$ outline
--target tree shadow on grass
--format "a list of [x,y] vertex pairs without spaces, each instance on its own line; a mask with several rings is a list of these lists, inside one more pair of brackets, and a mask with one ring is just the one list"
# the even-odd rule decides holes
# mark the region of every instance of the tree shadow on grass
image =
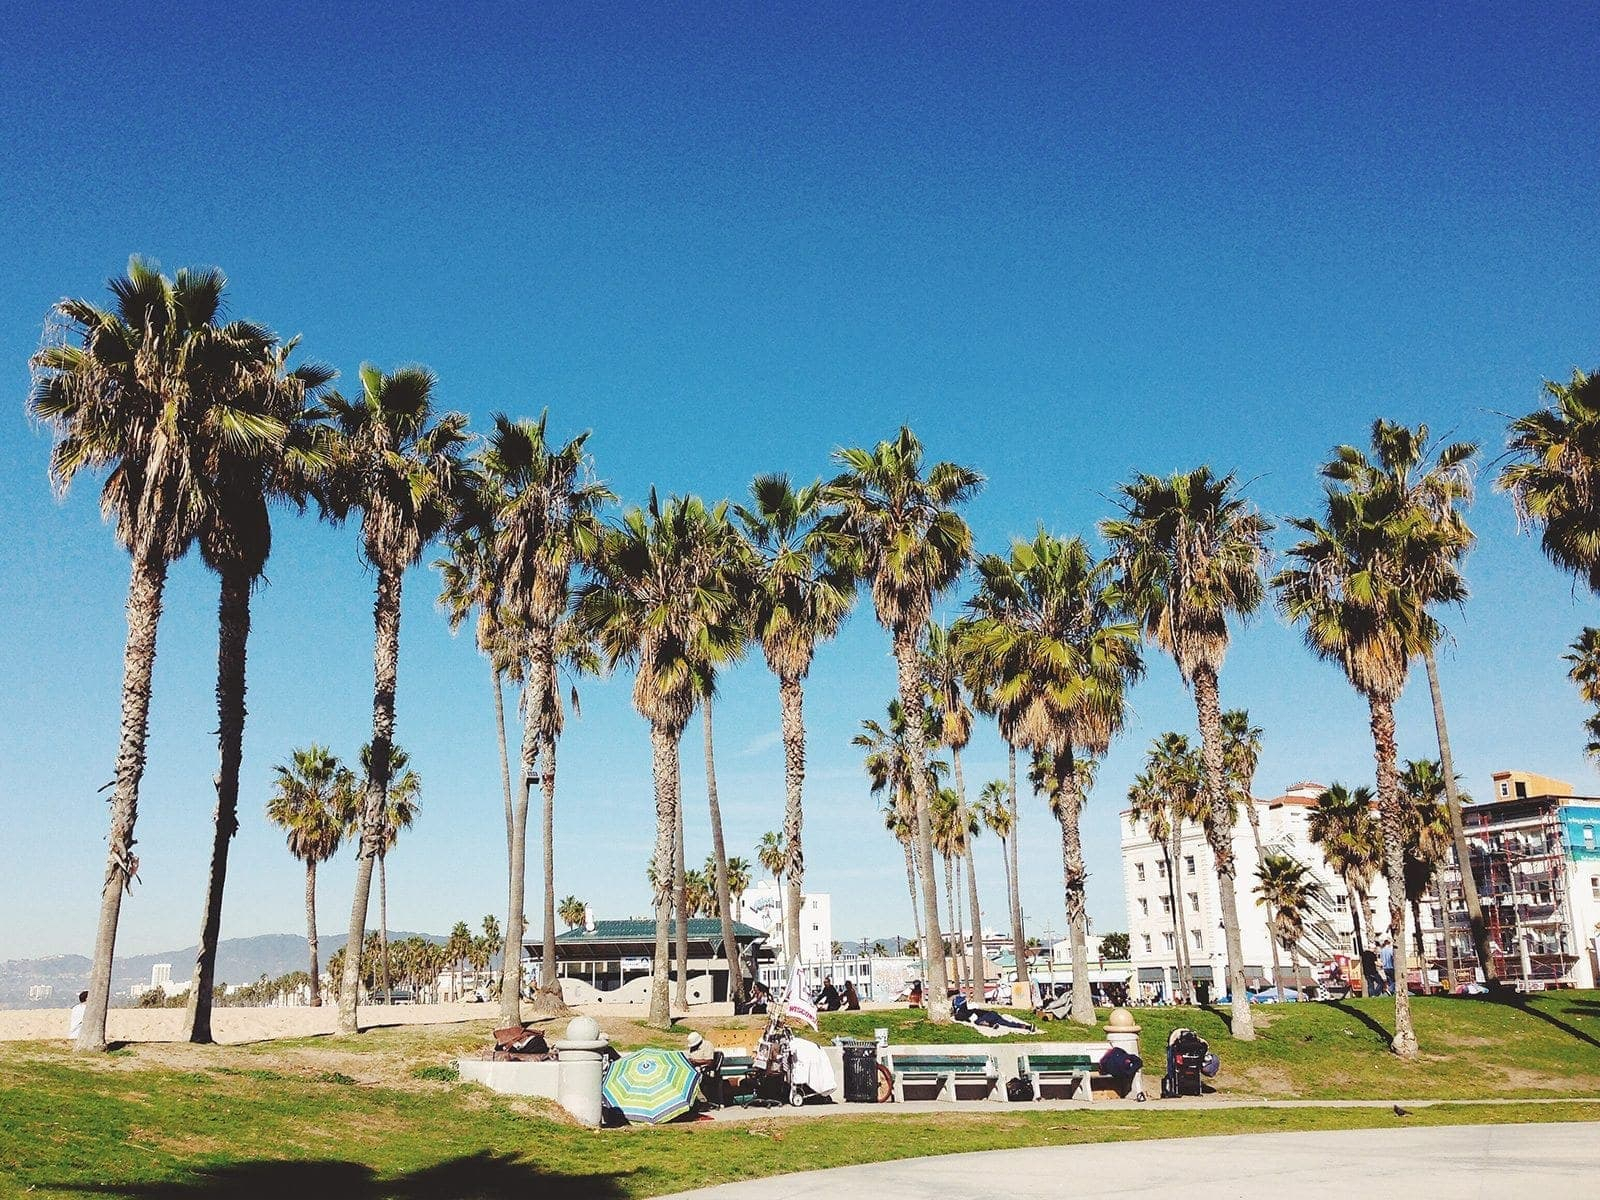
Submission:
[[1225,1011],[1216,1007],[1209,1001],[1196,1007],[1206,1012],[1217,1018],[1225,1027],[1231,1037],[1233,1030],[1231,1008]]
[[191,1168],[182,1179],[151,1183],[45,1184],[58,1190],[137,1200],[291,1200],[327,1196],[347,1200],[521,1200],[533,1196],[563,1200],[619,1200],[627,1195],[615,1172],[578,1176],[550,1172],[516,1155],[481,1151],[391,1177],[381,1177],[366,1164],[334,1160],[247,1160]]
[[1384,1048],[1392,1048],[1393,1038],[1391,1031],[1372,1015],[1341,1000],[1332,1000],[1323,1002],[1328,1007],[1336,1010],[1364,1025],[1379,1037]]
[[[1529,1003],[1524,994],[1511,989],[1503,989],[1503,993],[1471,998],[1476,1002],[1497,1004],[1513,1008],[1526,1015],[1545,1022],[1561,1030],[1570,1036],[1600,1050],[1600,1039]],[[1573,1007],[1582,1006],[1580,1002]]]

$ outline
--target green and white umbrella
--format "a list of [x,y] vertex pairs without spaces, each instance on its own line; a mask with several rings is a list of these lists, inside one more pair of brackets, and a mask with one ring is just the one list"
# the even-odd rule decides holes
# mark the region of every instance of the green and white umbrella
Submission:
[[603,1096],[606,1103],[622,1112],[630,1121],[655,1124],[670,1121],[691,1111],[700,1074],[683,1052],[658,1049],[641,1049],[627,1053],[611,1064],[603,1083]]

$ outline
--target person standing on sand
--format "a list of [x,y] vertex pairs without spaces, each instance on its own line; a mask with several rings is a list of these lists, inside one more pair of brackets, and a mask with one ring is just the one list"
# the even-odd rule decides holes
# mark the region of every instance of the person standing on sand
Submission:
[[69,1020],[69,1030],[68,1037],[75,1042],[79,1035],[85,1016],[87,1005],[88,993],[85,989],[78,994],[78,1002],[71,1010]]

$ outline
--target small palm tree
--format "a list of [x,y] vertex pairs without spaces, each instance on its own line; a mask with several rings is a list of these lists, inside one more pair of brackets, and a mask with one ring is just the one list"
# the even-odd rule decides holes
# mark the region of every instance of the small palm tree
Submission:
[[318,950],[316,907],[316,867],[335,855],[355,814],[357,787],[355,778],[326,747],[313,743],[309,747],[292,751],[288,763],[275,766],[275,781],[267,807],[267,818],[285,832],[290,853],[306,865],[305,899],[310,967],[310,1006],[322,1005]]
[[1577,687],[1581,699],[1596,708],[1596,712],[1584,721],[1588,740],[1584,749],[1591,759],[1600,762],[1600,629],[1585,627],[1578,638],[1570,645],[1570,653],[1562,657],[1570,664],[1569,677]]
[[726,866],[727,885],[736,920],[742,916],[742,899],[753,881],[753,874],[750,862],[742,857],[736,856],[728,859]]
[[1330,869],[1344,881],[1351,903],[1356,948],[1359,955],[1363,947],[1363,926],[1367,938],[1375,937],[1370,898],[1372,881],[1383,863],[1383,843],[1378,821],[1374,813],[1372,791],[1364,786],[1350,789],[1336,781],[1316,797],[1315,806],[1308,815],[1307,833],[1311,841],[1319,846]]
[[762,835],[756,851],[757,862],[781,887],[783,873],[788,860],[781,833],[774,831],[768,831]]
[[[1306,919],[1318,898],[1320,889],[1307,867],[1291,856],[1278,851],[1268,851],[1256,873],[1257,903],[1267,909],[1276,944],[1289,951],[1298,993],[1303,997],[1305,988],[1301,979],[1299,949],[1304,936]],[[1281,978],[1276,978],[1277,998],[1282,1002],[1283,992]]]
[[[154,262],[134,256],[125,275],[108,281],[115,303],[105,309],[85,299],[63,299],[52,310],[52,328],[63,332],[34,356],[29,412],[55,433],[49,475],[63,494],[82,471],[105,472],[100,505],[131,558],[120,728],[108,842],[86,1012],[76,1046],[83,1050],[106,1050],[105,1020],[121,899],[138,873],[134,831],[144,765],[157,628],[169,566],[185,554],[216,505],[217,464],[225,453],[253,454],[284,442],[284,420],[268,401],[279,396],[283,348],[268,330],[249,322],[221,322],[226,278],[216,269],[182,269],[168,279]],[[219,695],[230,711],[219,733],[225,755],[231,743],[232,699]],[[237,618],[230,618],[229,637],[237,637]]]
[[[421,778],[409,766],[409,754],[398,745],[392,745],[390,752],[391,779],[383,812],[377,861],[380,905],[379,938],[383,959],[380,965],[379,980],[387,1001],[391,985],[390,964],[388,958],[386,860],[396,843],[401,832],[411,827],[420,811]],[[366,786],[370,786],[372,752],[370,743],[361,746],[360,761]]]
[[1230,971],[1231,1033],[1236,1040],[1252,1040],[1255,1030],[1245,986],[1231,838],[1233,810],[1226,779],[1219,675],[1230,640],[1229,618],[1249,619],[1265,595],[1262,576],[1268,557],[1265,539],[1272,526],[1241,497],[1232,474],[1217,478],[1204,466],[1166,478],[1142,474],[1121,487],[1124,515],[1101,523],[1101,532],[1111,544],[1125,601],[1139,614],[1147,635],[1172,657],[1184,682],[1193,691],[1201,740],[1203,794],[1211,818],[1204,824],[1217,870],[1219,905]]
[[1540,530],[1543,549],[1553,563],[1585,581],[1592,591],[1600,594],[1600,507],[1594,502],[1596,480],[1600,475],[1600,373],[1590,374],[1575,369],[1569,384],[1546,381],[1543,387],[1548,404],[1511,422],[1509,448],[1513,461],[1503,468],[1496,486],[1511,493],[1521,519]]
[[826,513],[821,482],[795,488],[784,474],[758,475],[750,485],[751,505],[734,507],[754,551],[749,596],[753,637],[760,642],[769,667],[778,679],[785,766],[786,795],[783,840],[789,857],[784,869],[783,917],[787,946],[798,947],[804,875],[803,834],[803,790],[805,767],[804,684],[818,644],[833,637],[854,603],[855,581],[835,558],[827,556],[822,520]]
[[[923,671],[926,677],[930,709],[938,720],[937,742],[950,750],[955,790],[961,808],[956,818],[964,829],[977,821],[968,806],[960,753],[970,741],[973,719],[965,682],[966,670],[960,635],[939,622],[930,622],[924,645]],[[974,879],[973,837],[966,837],[962,843],[969,888],[969,903],[974,939],[970,949],[970,980],[981,982],[983,963],[981,940],[981,914]]]
[[[1411,910],[1414,949],[1426,972],[1427,955],[1421,929],[1421,900],[1432,886],[1440,868],[1450,860],[1453,848],[1450,823],[1442,770],[1437,760],[1407,760],[1400,766],[1399,781],[1405,817],[1404,870],[1407,902]],[[1441,912],[1448,917],[1448,905],[1441,896]],[[1445,940],[1448,949],[1449,931],[1446,927]]]
[[485,963],[485,968],[493,962],[493,953],[499,953],[502,947],[501,928],[498,918],[492,914],[485,914],[481,924],[484,938],[493,949],[489,961]]
[[1061,827],[1064,895],[1074,962],[1072,1019],[1090,1025],[1096,1022],[1088,976],[1084,864],[1080,824],[1085,779],[1123,725],[1127,711],[1126,691],[1142,672],[1138,626],[1127,618],[1103,564],[1096,563],[1082,538],[1057,538],[1041,530],[1031,542],[1014,542],[1009,558],[989,554],[977,564],[982,584],[969,606],[974,616],[962,637],[965,649],[995,683],[994,702],[1012,712],[1017,741],[1033,748],[1035,768],[1047,765],[1056,773],[1040,787]]
[[[1440,543],[1455,544],[1457,533],[1429,518],[1410,496],[1380,480],[1362,476],[1347,482],[1329,478],[1323,518],[1294,519],[1291,524],[1305,536],[1287,552],[1295,563],[1274,577],[1281,608],[1291,623],[1303,624],[1307,645],[1321,657],[1338,663],[1351,683],[1369,702],[1392,936],[1402,946],[1405,915],[1404,856],[1404,816],[1397,779],[1394,705],[1405,685],[1410,661],[1437,642],[1441,630],[1429,612],[1429,604],[1450,602],[1465,594],[1451,558]],[[1395,1054],[1408,1059],[1417,1053],[1404,972],[1398,972],[1395,991]]]
[[[977,811],[980,820],[999,840],[1008,898],[1013,891],[1011,840],[1014,828],[1009,788],[1005,780],[989,780],[981,789]],[[1020,954],[1013,953],[1018,966],[1018,979],[1023,977]],[[1014,949],[1019,945],[1014,941]]]
[[648,509],[629,509],[619,524],[604,531],[592,570],[594,578],[580,592],[576,616],[582,633],[594,639],[608,666],[627,663],[635,667],[634,706],[651,726],[657,823],[655,859],[656,940],[649,1021],[664,1028],[670,1021],[667,933],[674,900],[674,847],[681,793],[678,746],[697,699],[697,665],[719,656],[742,639],[737,560],[730,560],[720,531],[726,528],[725,505],[708,506],[696,497],[672,498],[662,505],[652,493]]
[[[923,729],[924,689],[919,648],[931,617],[934,600],[954,584],[972,557],[973,533],[954,508],[977,494],[984,480],[976,471],[945,461],[924,468],[922,446],[910,429],[902,428],[896,438],[878,443],[874,449],[846,448],[834,453],[844,471],[824,487],[823,499],[840,510],[823,524],[832,561],[843,563],[849,576],[868,581],[879,622],[890,634],[897,665],[899,698],[907,716],[907,732],[917,757],[926,757]],[[932,793],[922,772],[913,775],[918,855],[923,869],[921,886],[924,923],[929,944],[941,942],[932,861]],[[952,1018],[945,967],[939,954],[929,958],[927,1017],[933,1023],[949,1023]]]
[[575,929],[583,927],[586,923],[587,917],[587,906],[576,895],[569,895],[560,901],[558,907],[558,917],[562,924],[569,929]]
[[420,561],[428,545],[445,530],[454,513],[459,490],[466,419],[458,412],[434,416],[435,376],[421,367],[407,367],[387,375],[368,363],[359,372],[360,394],[349,399],[332,392],[324,399],[336,427],[334,469],[323,490],[326,508],[335,517],[361,512],[363,555],[378,573],[374,611],[374,707],[367,792],[360,818],[360,845],[347,944],[356,948],[345,960],[338,1027],[340,1034],[356,1033],[361,950],[374,864],[383,847],[398,671],[403,572]]

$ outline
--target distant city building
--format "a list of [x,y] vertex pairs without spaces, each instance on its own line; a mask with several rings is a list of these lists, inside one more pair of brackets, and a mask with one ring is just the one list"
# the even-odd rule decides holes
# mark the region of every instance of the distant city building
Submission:
[[[768,946],[777,953],[779,961],[787,962],[794,956],[787,945],[783,919],[782,892],[773,880],[760,880],[747,889],[737,912],[738,917],[768,935]],[[820,963],[832,960],[833,932],[830,895],[825,893],[809,893],[802,896],[799,957],[803,963]]]
[[54,988],[52,984],[33,984],[28,988],[28,998],[30,1002],[39,1002],[53,998]]

